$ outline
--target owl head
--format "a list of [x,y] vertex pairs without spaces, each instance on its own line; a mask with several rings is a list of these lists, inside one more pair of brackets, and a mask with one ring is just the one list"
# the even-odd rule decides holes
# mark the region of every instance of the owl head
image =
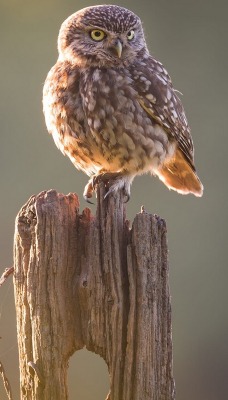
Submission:
[[97,66],[102,67],[123,66],[131,63],[143,52],[147,52],[141,21],[134,13],[125,8],[114,5],[99,5],[85,8],[73,14],[63,22],[59,32],[58,43],[59,56],[61,60],[67,60],[72,63],[83,66]]

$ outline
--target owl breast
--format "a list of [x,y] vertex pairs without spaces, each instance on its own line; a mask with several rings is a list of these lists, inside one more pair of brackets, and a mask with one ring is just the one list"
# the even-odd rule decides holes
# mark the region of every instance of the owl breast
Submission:
[[[59,128],[52,133],[57,144],[64,153],[68,155],[75,166],[90,175],[97,173],[101,170],[116,172],[123,171],[135,175],[139,173],[156,170],[166,157],[174,152],[175,146],[169,141],[166,133],[161,126],[151,119],[141,106],[138,100],[137,92],[134,87],[134,78],[127,69],[107,69],[89,68],[79,72],[80,76],[72,76],[70,81],[68,73],[67,100],[64,96],[64,89],[61,93],[62,98],[61,125],[61,132],[59,123],[54,122],[54,126]],[[53,113],[53,103],[51,107]]]
[[82,99],[83,107],[89,127],[89,133],[94,144],[94,150],[104,169],[111,171],[119,171],[123,170],[137,173],[140,171],[152,170],[160,165],[171,151],[172,146],[168,139],[166,132],[147,115],[140,105],[136,91],[134,88],[134,80],[127,69],[89,69],[82,74],[80,84],[80,92]]

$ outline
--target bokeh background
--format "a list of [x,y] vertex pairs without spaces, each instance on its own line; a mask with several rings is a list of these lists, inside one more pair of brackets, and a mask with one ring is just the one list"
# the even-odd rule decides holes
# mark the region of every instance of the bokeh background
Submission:
[[[168,190],[159,180],[148,176],[137,178],[133,184],[131,200],[128,205],[128,216],[132,220],[143,203],[148,212],[155,213],[166,219],[168,226],[170,272],[173,318],[174,369],[177,393],[176,400],[224,400],[228,398],[228,349],[227,280],[228,276],[227,255],[227,194],[227,153],[228,149],[227,116],[227,81],[228,61],[227,50],[228,26],[227,22],[228,4],[226,0],[200,0],[196,1],[182,0],[169,0],[149,1],[124,0],[113,3],[132,9],[142,18],[149,47],[153,55],[164,63],[172,78],[175,87],[185,94],[182,98],[191,128],[196,150],[195,155],[197,169],[206,189],[202,200],[191,196],[184,197]],[[74,191],[80,195],[82,210],[86,205],[81,195],[88,177],[74,169],[73,164],[58,151],[46,130],[41,105],[42,87],[47,73],[57,58],[56,41],[59,28],[63,20],[76,10],[96,3],[95,1],[63,0],[0,0],[0,127],[0,261],[1,273],[5,267],[12,265],[13,251],[14,219],[18,211],[31,195],[46,189],[54,188],[63,193]],[[83,350],[72,357],[69,374],[70,399],[85,400],[104,400],[109,386],[107,370],[102,358]],[[0,288],[0,359],[3,363],[12,386],[14,399],[19,399],[19,375],[12,277]],[[5,400],[6,396],[0,381],[0,399]]]

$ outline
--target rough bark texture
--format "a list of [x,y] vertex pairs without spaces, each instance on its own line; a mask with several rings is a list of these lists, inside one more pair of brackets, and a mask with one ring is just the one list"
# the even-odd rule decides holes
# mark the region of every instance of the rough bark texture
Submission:
[[100,355],[106,361],[110,376],[110,391],[107,400],[174,400],[174,384],[172,372],[172,356],[171,315],[168,273],[166,228],[164,220],[144,212],[137,214],[131,228],[125,216],[125,206],[120,195],[103,200],[104,186],[98,189],[97,210],[96,217],[92,216],[90,210],[86,208],[80,215],[77,195],[71,194],[65,196],[52,190],[32,197],[20,211],[16,220],[15,243],[15,274],[14,279],[21,380],[21,400],[68,400],[67,385],[67,370],[69,357],[76,351],[84,347]]

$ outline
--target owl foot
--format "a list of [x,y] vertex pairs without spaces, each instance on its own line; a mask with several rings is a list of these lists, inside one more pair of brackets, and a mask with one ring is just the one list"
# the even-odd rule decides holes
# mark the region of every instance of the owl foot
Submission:
[[115,195],[121,189],[124,196],[124,203],[127,203],[130,199],[130,184],[128,185],[126,185],[126,183],[123,178],[119,178],[117,181],[117,179],[113,181],[108,181],[108,190],[105,195],[104,198],[105,199],[111,194]]
[[91,200],[90,202],[90,198],[92,198],[94,190],[93,179],[92,177],[87,184],[84,189],[83,196],[83,197],[86,201],[87,202],[90,204],[94,204]]
[[105,193],[104,200],[111,194],[115,195],[121,189],[125,198],[125,203],[129,202],[130,196],[130,186],[134,177],[128,175],[124,175],[120,172],[115,173],[109,172],[103,172],[93,176],[89,181],[85,188],[83,195],[84,199],[91,204],[93,204],[89,199],[92,197],[93,193],[96,189],[96,187],[100,182],[104,183],[107,190],[106,195]]

